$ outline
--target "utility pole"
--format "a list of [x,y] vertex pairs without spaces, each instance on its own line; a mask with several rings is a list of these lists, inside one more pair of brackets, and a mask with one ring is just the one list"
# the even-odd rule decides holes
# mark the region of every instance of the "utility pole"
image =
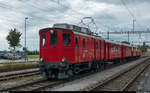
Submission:
[[[133,19],[133,29],[132,30],[134,34],[135,26],[135,21],[137,20]],[[129,35],[129,30],[128,32],[128,42],[130,42],[130,41],[129,38],[130,40]]]
[[107,38],[109,41],[109,30],[107,33]]
[[28,18],[29,17],[25,17],[25,44],[24,48],[25,56],[25,63],[27,61],[27,57],[26,48],[26,21]]
[[128,43],[129,41],[129,30],[128,32]]
[[134,18],[133,20],[133,33],[134,31],[134,26],[135,28],[134,24],[136,20]]

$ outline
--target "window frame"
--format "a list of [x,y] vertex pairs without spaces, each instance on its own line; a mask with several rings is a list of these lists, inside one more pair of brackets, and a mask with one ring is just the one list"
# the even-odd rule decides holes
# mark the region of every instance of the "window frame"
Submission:
[[[46,36],[47,35],[43,34],[41,36],[41,45],[43,46],[45,46],[46,44]],[[45,41],[44,45],[43,44],[43,35],[45,40]]]

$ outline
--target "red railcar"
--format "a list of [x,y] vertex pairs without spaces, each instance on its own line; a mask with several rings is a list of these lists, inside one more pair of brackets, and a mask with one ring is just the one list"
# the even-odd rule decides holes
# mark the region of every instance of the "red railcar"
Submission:
[[61,79],[70,77],[84,70],[90,69],[94,69],[103,68],[105,64],[109,61],[115,61],[119,60],[123,58],[127,58],[140,55],[139,52],[134,51],[130,45],[128,45],[108,40],[105,40],[100,37],[93,34],[89,29],[68,24],[56,24],[51,28],[49,28],[41,29],[39,33],[40,35],[40,60],[39,65],[42,76],[48,78],[56,78]]
[[132,56],[135,57],[136,57],[136,47],[134,46],[132,46]]
[[136,55],[138,58],[141,54],[140,48],[137,48]]
[[127,58],[132,57],[132,46],[127,44],[122,44],[122,58]]
[[122,54],[121,47],[121,43],[113,42],[115,41],[105,40],[105,49],[106,47],[105,52],[106,52],[105,55],[105,60],[111,60],[112,61],[117,60],[121,58],[121,52]]

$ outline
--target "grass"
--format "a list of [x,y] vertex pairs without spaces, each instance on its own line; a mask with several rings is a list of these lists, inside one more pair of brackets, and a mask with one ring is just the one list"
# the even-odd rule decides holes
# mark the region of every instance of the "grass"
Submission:
[[39,55],[29,55],[26,57],[31,58],[39,58]]
[[37,67],[37,62],[27,63],[17,63],[8,62],[4,63],[1,67],[0,65],[0,72],[3,71],[8,71],[15,70],[28,68],[32,68]]
[[38,77],[40,77],[40,75],[36,75],[34,76],[33,76],[22,81],[25,81],[23,82],[28,81],[32,81],[36,79]]

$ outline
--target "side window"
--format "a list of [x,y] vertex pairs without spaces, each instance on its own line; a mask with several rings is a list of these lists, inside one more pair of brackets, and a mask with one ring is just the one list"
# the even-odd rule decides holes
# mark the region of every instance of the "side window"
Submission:
[[45,46],[46,42],[46,35],[44,33],[41,37],[42,42],[41,40],[42,46]]
[[76,42],[75,40],[76,44],[76,48],[78,48],[78,38],[76,36]]
[[96,41],[96,48],[98,48],[98,41]]
[[66,33],[63,33],[63,45],[66,46],[71,44],[71,38],[70,34]]
[[52,46],[56,46],[57,44],[57,33],[56,32],[54,33],[50,33],[50,43]]
[[85,48],[85,39],[83,39],[83,48]]

